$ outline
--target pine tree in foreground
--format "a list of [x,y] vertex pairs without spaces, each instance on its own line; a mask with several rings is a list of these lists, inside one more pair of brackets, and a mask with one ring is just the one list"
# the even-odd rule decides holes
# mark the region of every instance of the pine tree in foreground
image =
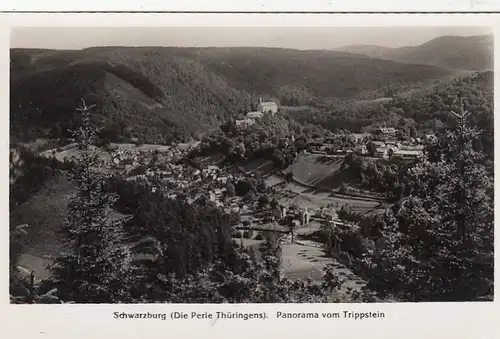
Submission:
[[442,139],[439,154],[435,161],[425,161],[411,169],[407,176],[411,191],[402,202],[402,206],[393,220],[384,231],[385,247],[379,253],[374,253],[368,261],[376,271],[374,280],[380,284],[379,288],[387,290],[393,289],[402,299],[409,301],[474,301],[491,299],[493,291],[493,180],[480,161],[482,154],[473,150],[473,143],[480,135],[480,131],[468,124],[466,111],[460,114],[454,114],[458,119],[457,126],[446,134]]
[[61,228],[62,241],[65,246],[65,252],[55,260],[54,264],[51,268],[53,276],[52,281],[57,289],[59,297],[65,301],[72,301],[76,303],[115,303],[126,302],[130,300],[129,292],[132,266],[129,253],[123,242],[122,229],[122,221],[113,221],[111,217],[112,206],[116,199],[115,195],[108,193],[105,188],[106,176],[101,165],[99,150],[92,145],[98,131],[90,125],[90,108],[84,102],[78,110],[82,113],[83,122],[81,127],[74,132],[74,136],[78,144],[79,155],[74,158],[74,168],[68,172],[68,177],[78,190],[68,203],[68,218]]

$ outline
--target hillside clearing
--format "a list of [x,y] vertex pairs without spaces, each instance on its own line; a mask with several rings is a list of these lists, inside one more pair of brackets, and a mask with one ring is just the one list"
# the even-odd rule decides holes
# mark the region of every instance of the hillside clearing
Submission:
[[388,204],[375,200],[364,200],[353,198],[337,196],[328,192],[320,191],[315,191],[299,185],[295,183],[288,183],[285,188],[299,194],[292,198],[286,197],[280,198],[279,203],[289,205],[296,204],[301,207],[315,210],[330,203],[336,208],[340,208],[345,205],[350,206],[353,211],[364,214],[371,213],[378,213],[379,210],[384,210]]
[[312,241],[298,240],[294,243],[288,243],[282,244],[282,253],[284,273],[289,278],[293,280],[310,278],[315,282],[321,282],[324,270],[327,265],[332,265],[336,274],[342,279],[346,279],[340,290],[336,292],[334,296],[345,296],[354,291],[361,292],[366,286],[366,282],[355,274],[348,268],[336,260],[335,258],[327,257],[319,244]]
[[315,154],[308,154],[304,155],[300,155],[297,159],[286,171],[292,173],[295,179],[307,185],[313,186],[321,182],[327,177],[332,175],[339,171],[343,162],[343,158],[330,158]]

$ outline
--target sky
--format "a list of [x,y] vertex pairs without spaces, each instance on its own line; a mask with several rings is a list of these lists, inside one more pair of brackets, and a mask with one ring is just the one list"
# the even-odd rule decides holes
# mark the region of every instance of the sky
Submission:
[[146,27],[136,28],[93,27],[87,28],[71,27],[43,28],[33,27],[27,28],[13,28],[11,36],[11,48],[79,49],[88,47],[105,46],[166,46],[189,47],[271,47],[301,49],[328,49],[355,44],[364,44],[396,47],[418,45],[443,35],[466,36],[488,34],[492,34],[490,27],[364,27],[360,28],[348,27],[281,27],[277,28],[245,27],[224,28],[210,27],[180,27],[150,28]]

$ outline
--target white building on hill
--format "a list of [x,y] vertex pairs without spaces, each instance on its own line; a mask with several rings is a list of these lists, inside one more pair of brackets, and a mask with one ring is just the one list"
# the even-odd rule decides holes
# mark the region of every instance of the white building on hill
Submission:
[[265,113],[270,113],[273,117],[278,110],[278,105],[274,102],[262,102],[262,100],[259,96],[259,102],[257,108],[260,112]]
[[311,216],[311,213],[307,210],[309,209],[305,209],[302,214],[302,225],[306,225],[309,224]]

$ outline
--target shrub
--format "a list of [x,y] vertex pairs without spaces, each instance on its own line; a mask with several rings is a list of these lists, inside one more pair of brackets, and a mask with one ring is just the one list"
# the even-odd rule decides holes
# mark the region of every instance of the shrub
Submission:
[[254,240],[264,240],[264,236],[260,233],[258,233],[254,238]]
[[266,195],[261,195],[260,197],[259,195],[258,202],[259,206],[262,208],[268,205],[270,201],[269,197]]
[[248,193],[244,195],[243,200],[243,201],[248,202],[250,202],[254,200],[255,196],[251,190],[249,193],[248,191]]

